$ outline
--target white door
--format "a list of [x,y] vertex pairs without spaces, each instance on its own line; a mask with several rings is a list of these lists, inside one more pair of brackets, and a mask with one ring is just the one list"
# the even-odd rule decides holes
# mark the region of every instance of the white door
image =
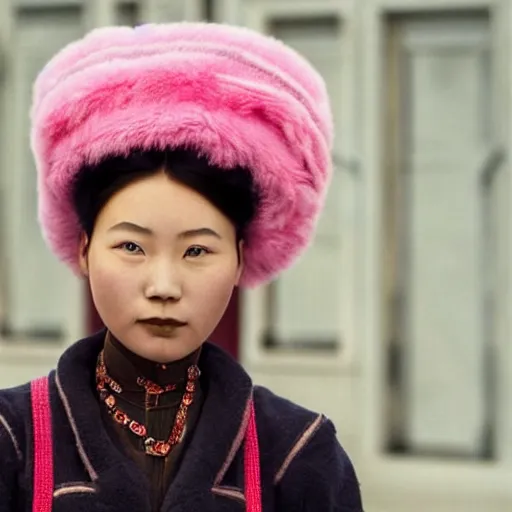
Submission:
[[42,238],[37,218],[37,187],[35,167],[30,149],[29,133],[30,129],[29,118],[33,82],[37,74],[51,57],[66,44],[83,35],[82,8],[77,5],[68,7],[53,7],[21,8],[13,11],[15,15],[12,37],[12,74],[8,78],[8,86],[10,91],[12,123],[10,127],[12,144],[9,148],[11,167],[2,171],[10,174],[9,194],[6,198],[6,211],[8,215],[5,250],[6,263],[5,272],[7,294],[5,318],[5,323],[9,333],[18,336],[49,336],[53,339],[65,333],[70,313],[70,293],[76,293],[76,287],[70,286],[71,274],[48,250]]
[[484,398],[486,344],[483,275],[483,254],[483,223],[482,167],[491,145],[490,121],[491,101],[490,70],[490,32],[486,17],[460,17],[411,18],[402,22],[399,49],[401,101],[402,106],[401,149],[402,154],[401,177],[405,200],[402,210],[402,258],[400,271],[404,294],[402,334],[403,349],[405,442],[412,450],[477,455],[483,453],[486,423]]

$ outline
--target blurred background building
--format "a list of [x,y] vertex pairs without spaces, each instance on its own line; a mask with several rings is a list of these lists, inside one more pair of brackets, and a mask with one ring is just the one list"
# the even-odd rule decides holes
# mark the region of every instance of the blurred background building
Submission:
[[36,175],[29,147],[29,111],[32,81],[53,53],[95,26],[134,25],[152,21],[209,20],[248,26],[280,38],[303,53],[325,77],[331,96],[337,130],[333,158],[335,170],[327,206],[314,244],[298,265],[270,286],[237,295],[213,339],[237,356],[258,382],[308,407],[325,412],[336,423],[340,439],[357,466],[367,512],[512,512],[512,350],[509,334],[512,318],[510,238],[510,157],[512,150],[512,0],[1,0],[0,9],[0,388],[18,384],[50,370],[65,347],[100,325],[84,286],[46,250],[37,222]]

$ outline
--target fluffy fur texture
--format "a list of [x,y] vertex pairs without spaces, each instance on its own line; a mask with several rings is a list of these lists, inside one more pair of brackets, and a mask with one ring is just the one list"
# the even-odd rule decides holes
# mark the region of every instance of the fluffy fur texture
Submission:
[[72,180],[84,163],[93,164],[112,154],[125,154],[135,147],[142,149],[185,146],[196,150],[221,167],[246,166],[252,171],[262,197],[260,209],[250,227],[246,242],[245,269],[241,285],[252,286],[266,282],[293,263],[310,242],[324,199],[331,172],[332,119],[324,81],[307,61],[280,42],[244,28],[202,23],[179,23],[162,25],[146,25],[138,28],[114,27],[98,29],[65,48],[50,61],[36,80],[32,113],[32,146],[38,171],[39,216],[45,238],[58,257],[78,272],[79,223],[71,201]]

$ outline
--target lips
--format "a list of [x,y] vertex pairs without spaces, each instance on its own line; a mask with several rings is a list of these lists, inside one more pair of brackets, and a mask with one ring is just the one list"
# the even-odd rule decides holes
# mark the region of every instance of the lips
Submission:
[[154,318],[150,318],[141,320],[138,322],[140,323],[153,326],[162,327],[182,327],[188,324],[187,323],[173,318]]

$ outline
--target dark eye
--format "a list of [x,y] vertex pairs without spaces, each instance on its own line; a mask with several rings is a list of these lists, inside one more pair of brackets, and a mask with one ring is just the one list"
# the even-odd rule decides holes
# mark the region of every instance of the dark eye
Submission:
[[206,248],[199,246],[193,246],[189,248],[188,248],[185,254],[186,257],[196,258],[204,255],[210,252]]
[[126,252],[132,254],[142,253],[143,252],[139,245],[136,244],[132,242],[124,242],[126,243],[122,243],[119,247],[120,248]]

